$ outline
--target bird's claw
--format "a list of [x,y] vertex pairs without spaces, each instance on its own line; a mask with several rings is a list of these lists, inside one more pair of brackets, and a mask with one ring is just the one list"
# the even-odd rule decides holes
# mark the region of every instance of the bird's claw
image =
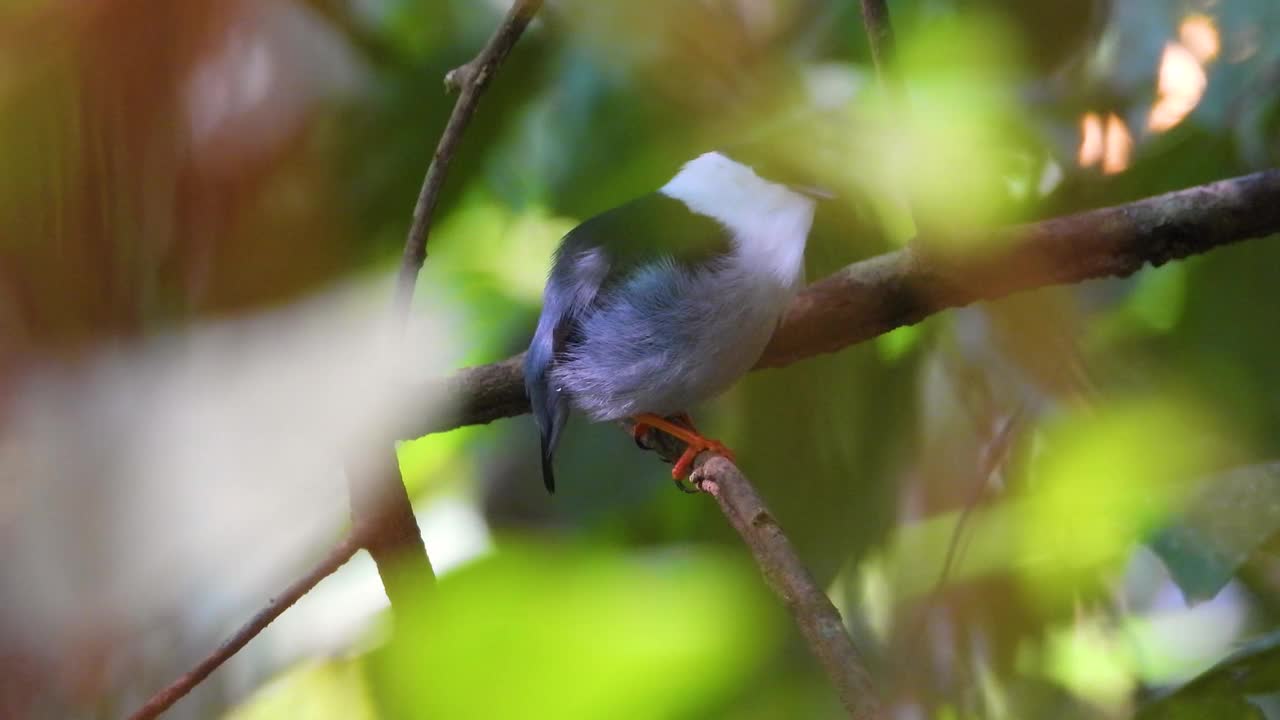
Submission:
[[731,450],[718,441],[700,438],[700,441],[689,443],[681,456],[672,468],[672,477],[678,481],[688,477],[692,469],[693,462],[699,454],[705,451],[720,455],[732,462],[736,460]]
[[686,482],[684,478],[678,477],[673,477],[673,483],[678,490],[686,494],[698,494],[701,492],[701,488],[697,485],[690,482]]
[[657,430],[684,442],[686,446],[683,452],[672,468],[672,477],[681,492],[694,493],[703,491],[702,482],[684,482],[690,475],[694,461],[699,454],[705,451],[720,455],[731,461],[735,460],[733,453],[721,442],[703,437],[693,425],[692,420],[684,413],[668,418],[645,413],[633,417],[634,423],[631,428],[632,437],[642,449],[653,449],[648,444],[642,442],[650,430]]
[[644,450],[651,450],[652,446],[646,441],[651,428],[647,425],[641,422],[635,422],[631,428],[631,434],[634,442],[639,449]]

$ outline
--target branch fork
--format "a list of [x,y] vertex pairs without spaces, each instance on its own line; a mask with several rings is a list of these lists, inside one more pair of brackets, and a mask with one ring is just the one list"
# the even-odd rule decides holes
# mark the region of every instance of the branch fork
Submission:
[[[394,612],[411,590],[406,583],[417,582],[434,583],[434,575],[389,438],[387,448],[374,456],[356,458],[346,464],[352,523],[351,532],[311,572],[290,586],[195,667],[148,700],[129,720],[148,720],[159,716],[249,642],[286,609],[349,560],[362,547],[373,557]],[[490,40],[474,60],[446,74],[445,86],[461,92],[430,163],[414,210],[390,311],[403,325],[407,322],[417,277],[426,256],[426,245],[432,218],[448,168],[482,94],[494,72],[504,60],[542,4],[542,0],[517,0]]]

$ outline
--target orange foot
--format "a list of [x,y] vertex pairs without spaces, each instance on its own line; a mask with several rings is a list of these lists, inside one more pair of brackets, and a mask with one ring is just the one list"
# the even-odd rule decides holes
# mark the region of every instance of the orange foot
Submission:
[[635,424],[632,430],[633,436],[638,440],[651,428],[659,430],[686,443],[686,449],[672,468],[672,477],[677,480],[684,479],[689,475],[694,459],[702,452],[707,451],[721,455],[731,461],[735,459],[733,453],[724,445],[718,441],[705,438],[697,431],[688,415],[683,413],[674,417],[682,424],[649,413],[643,413],[634,417]]

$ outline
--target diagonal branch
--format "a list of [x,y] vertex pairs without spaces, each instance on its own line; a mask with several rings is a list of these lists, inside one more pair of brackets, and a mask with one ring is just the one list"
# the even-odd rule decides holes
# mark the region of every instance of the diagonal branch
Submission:
[[870,720],[883,717],[882,702],[874,685],[868,665],[853,643],[836,608],[802,562],[795,549],[750,481],[732,462],[720,456],[703,453],[697,460],[691,480],[696,486],[714,497],[723,513],[748,547],[768,585],[783,602],[799,628],[809,648],[826,673],[849,717],[858,720]]
[[[394,449],[389,448],[377,457],[356,459],[357,468],[348,463],[347,474],[354,533],[374,559],[382,582],[394,608],[412,589],[413,584],[434,582],[434,573],[399,470]],[[474,59],[446,76],[446,87],[461,91],[427,170],[415,207],[403,254],[391,310],[401,328],[409,317],[417,277],[426,256],[426,248],[434,211],[450,164],[480,100],[495,72],[511,50],[541,5],[541,0],[517,0],[486,45]]]
[[327,556],[305,575],[269,601],[266,605],[238,630],[198,664],[167,687],[150,698],[144,706],[129,716],[129,720],[150,720],[157,717],[184,696],[267,627],[274,620],[322,581],[351,559],[360,547],[354,536],[349,536],[332,549]]
[[870,47],[873,62],[876,68],[881,83],[889,93],[895,103],[903,102],[906,94],[904,84],[896,69],[896,44],[886,0],[861,0],[861,9]]
[[[854,720],[880,720],[884,718],[883,703],[873,681],[870,665],[855,646],[838,611],[802,561],[789,539],[752,483],[733,462],[722,456],[703,451],[695,460],[690,482],[695,488],[712,496],[753,557],[770,589],[780,598],[795,622],[809,649],[826,674],[850,718]],[[675,462],[685,450],[684,442],[664,433],[648,432],[640,442],[668,462]],[[627,420],[622,424],[631,433],[634,428]]]
[[480,99],[498,68],[506,58],[542,4],[542,0],[516,0],[502,23],[479,54],[471,61],[447,74],[445,80],[446,89],[459,90],[459,96],[432,158],[416,203],[397,281],[395,305],[402,321],[407,318],[418,273],[427,256],[427,238],[446,174]]
[[[874,684],[869,664],[855,646],[838,611],[802,561],[789,539],[752,483],[733,462],[722,456],[703,451],[695,460],[690,482],[695,488],[712,496],[753,557],[770,589],[781,599],[800,631],[809,649],[826,674],[849,717],[855,720],[879,720],[884,718],[882,700]],[[687,448],[682,441],[662,432],[648,432],[640,442],[668,462],[675,462]],[[621,421],[630,433],[635,430],[629,421]]]
[[[1280,233],[1280,170],[1269,170],[1115,206],[993,232],[984,252],[961,259],[931,256],[909,248],[857,262],[811,285],[796,298],[756,369],[782,367],[813,356],[836,351],[919,321],[944,310],[1047,286],[1078,283],[1089,279],[1129,276],[1149,263],[1155,266],[1245,240]],[[443,381],[460,402],[460,411],[443,421],[403,428],[402,437],[414,437],[527,413],[529,408],[520,373],[520,355],[492,364],[462,369]]]
[[[310,572],[284,590],[199,664],[149,699],[129,720],[151,720],[172,706],[260,633],[285,610],[349,560],[361,548],[366,549],[374,560],[393,608],[409,590],[408,583],[434,580],[433,570],[397,466],[393,448],[377,456],[359,459],[358,467],[349,462],[347,469],[353,531]],[[542,4],[541,0],[517,0],[497,30],[476,58],[445,76],[446,87],[462,91],[431,161],[415,207],[391,308],[401,327],[407,321],[417,276],[426,256],[426,244],[432,218],[449,164],[480,99],[491,79]],[[371,478],[370,482],[361,482],[356,478]]]

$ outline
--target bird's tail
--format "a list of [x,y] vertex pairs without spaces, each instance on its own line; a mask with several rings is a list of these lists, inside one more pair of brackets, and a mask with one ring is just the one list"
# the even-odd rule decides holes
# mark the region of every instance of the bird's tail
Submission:
[[541,451],[541,466],[544,485],[549,493],[554,493],[555,487],[555,479],[553,463],[554,448],[549,441],[549,437],[546,433],[542,434]]
[[553,458],[561,430],[567,420],[568,410],[567,400],[558,389],[552,387],[549,376],[551,351],[547,344],[539,343],[536,338],[525,360],[525,384],[532,411],[540,432],[541,446],[541,465],[544,484],[548,492],[554,492],[555,484]]
[[531,403],[541,436],[541,465],[544,484],[549,493],[555,493],[555,480],[553,464],[553,456],[558,443],[559,436],[567,418],[567,402],[557,390],[544,388],[543,398],[536,399],[531,396]]

